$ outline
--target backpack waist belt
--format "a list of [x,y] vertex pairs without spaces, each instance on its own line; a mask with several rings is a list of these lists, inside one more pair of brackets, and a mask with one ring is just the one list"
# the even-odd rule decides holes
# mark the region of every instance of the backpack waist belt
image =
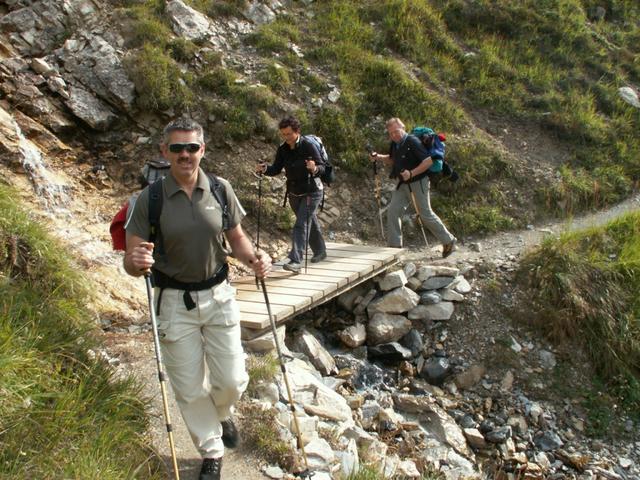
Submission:
[[204,290],[211,288],[221,283],[227,279],[228,275],[228,263],[224,263],[212,277],[201,282],[192,282],[188,283],[179,281],[169,276],[158,270],[152,269],[153,279],[154,286],[160,288],[160,292],[158,298],[156,313],[159,314],[162,293],[165,288],[170,288],[184,291],[183,298],[186,309],[189,310],[195,309],[196,305],[189,292]]

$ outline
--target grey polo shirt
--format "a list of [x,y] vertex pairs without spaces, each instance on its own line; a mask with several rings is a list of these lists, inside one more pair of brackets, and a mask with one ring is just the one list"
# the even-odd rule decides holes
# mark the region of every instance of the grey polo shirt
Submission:
[[[165,254],[154,253],[154,268],[181,282],[200,282],[212,277],[225,262],[229,252],[223,247],[222,222],[222,209],[210,190],[209,180],[205,173],[199,168],[197,183],[190,200],[185,192],[180,188],[171,174],[167,175],[163,181],[163,204],[160,219],[160,226]],[[125,226],[126,232],[144,239],[149,239],[149,187],[143,190],[135,203],[133,212]],[[246,214],[228,181],[218,178],[226,191],[229,216],[229,229],[237,226]]]

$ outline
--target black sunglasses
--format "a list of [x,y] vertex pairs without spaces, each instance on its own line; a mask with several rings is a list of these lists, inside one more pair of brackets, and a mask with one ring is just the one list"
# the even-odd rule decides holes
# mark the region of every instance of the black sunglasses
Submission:
[[174,143],[168,145],[169,151],[173,153],[180,153],[185,150],[189,153],[195,153],[199,151],[202,145],[198,143]]

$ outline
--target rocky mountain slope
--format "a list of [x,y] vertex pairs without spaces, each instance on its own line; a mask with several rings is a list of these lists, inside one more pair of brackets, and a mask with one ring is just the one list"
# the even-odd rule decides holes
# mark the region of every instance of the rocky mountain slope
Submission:
[[[299,401],[314,413],[305,421],[313,465],[325,475],[367,460],[385,464],[389,476],[416,478],[416,471],[434,470],[448,478],[478,477],[499,472],[499,478],[639,478],[640,448],[636,424],[625,418],[619,435],[602,440],[592,437],[581,401],[559,387],[586,382],[589,371],[565,371],[565,353],[510,320],[521,293],[511,285],[510,273],[532,230],[491,239],[471,238],[450,264],[435,260],[437,253],[419,248],[421,238],[406,218],[412,249],[400,270],[345,296],[327,309],[307,315],[290,328],[290,349],[306,355],[290,363],[291,376],[300,380]],[[139,107],[140,96],[124,64],[130,56],[131,20],[115,8],[129,2],[102,2],[97,0],[35,1],[8,0],[0,4],[0,169],[4,180],[19,188],[23,202],[69,246],[69,253],[95,285],[94,308],[97,323],[104,329],[108,356],[125,372],[141,372],[140,364],[152,365],[150,350],[141,355],[139,344],[150,346],[143,285],[123,274],[119,254],[111,251],[107,227],[112,215],[135,187],[137,172],[145,160],[156,157],[160,129],[177,111],[169,104],[163,112],[148,113]],[[210,19],[179,0],[165,2],[174,36],[204,44],[197,61],[205,62],[206,53],[217,53],[226,65],[241,65],[249,80],[256,74],[251,54],[237,41],[292,6],[276,0],[248,3],[240,16]],[[239,142],[220,133],[226,124],[214,113],[204,119],[210,140],[205,165],[233,181],[250,213],[255,208],[256,180],[250,175],[252,162],[273,156],[269,119],[263,136]],[[323,222],[331,239],[372,243],[380,242],[373,216],[372,180],[345,173],[342,181],[331,190]],[[567,155],[566,148],[524,124],[505,125],[481,111],[472,115],[522,163],[533,162],[532,178],[540,178]],[[259,459],[245,462],[243,454],[228,458],[227,473],[242,478],[261,478]],[[284,229],[269,228],[261,241],[277,259],[286,250],[287,217],[278,219]],[[341,417],[334,418],[303,392],[311,388],[324,393]],[[198,466],[186,435],[182,440],[186,479]],[[261,400],[287,412],[272,385],[265,385]],[[267,195],[276,204],[284,193],[281,180],[270,181]],[[320,101],[331,103],[340,94],[333,85]],[[536,144],[555,153],[547,157],[526,146]],[[279,111],[299,106],[285,95]],[[160,421],[154,440],[161,450],[164,443]],[[373,364],[376,350],[385,368]],[[156,384],[150,381],[147,391],[154,396]],[[251,215],[245,228],[254,231]],[[387,301],[395,306],[373,308]],[[277,479],[277,468],[268,470]]]

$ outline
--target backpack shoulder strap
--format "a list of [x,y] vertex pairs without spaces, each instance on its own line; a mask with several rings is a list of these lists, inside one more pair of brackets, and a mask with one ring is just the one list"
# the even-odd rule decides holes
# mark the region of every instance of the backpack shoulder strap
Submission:
[[156,238],[159,238],[161,243],[160,234],[160,219],[163,203],[163,187],[164,179],[161,179],[153,183],[149,186],[149,197],[148,216],[150,227],[149,238],[149,242],[154,243]]
[[211,192],[220,205],[222,209],[222,224],[223,230],[228,230],[229,226],[229,220],[228,203],[227,194],[226,190],[224,186],[219,180],[216,175],[207,172],[207,176],[209,180]]

